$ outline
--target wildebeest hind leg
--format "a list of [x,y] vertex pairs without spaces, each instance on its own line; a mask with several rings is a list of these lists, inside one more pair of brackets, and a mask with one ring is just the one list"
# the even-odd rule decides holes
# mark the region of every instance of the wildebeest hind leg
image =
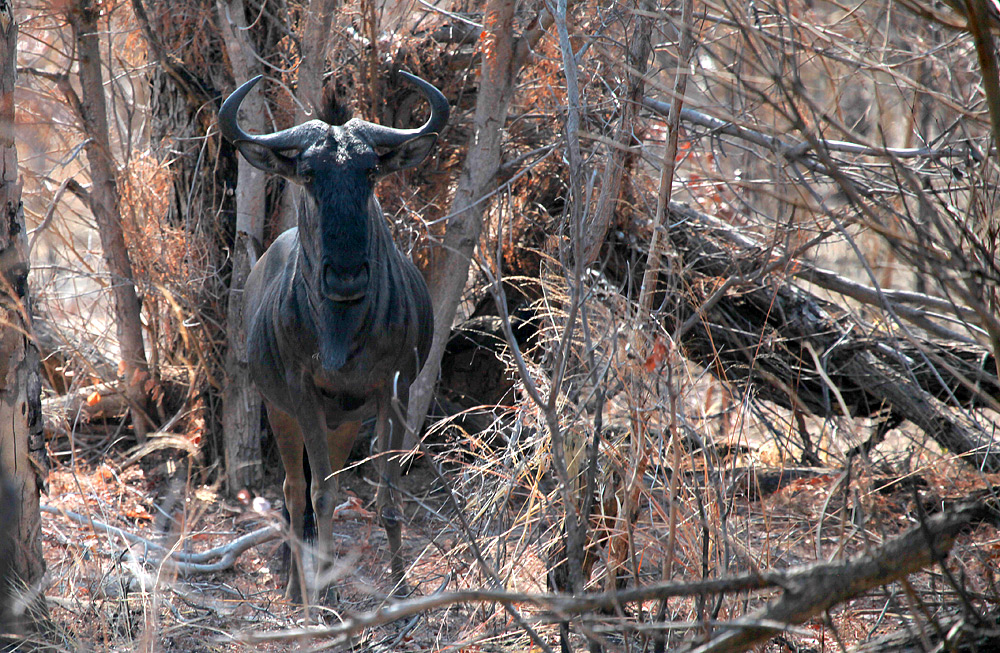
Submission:
[[[397,497],[401,466],[400,461],[400,450],[402,446],[404,429],[399,418],[393,413],[392,400],[388,397],[380,397],[378,403],[376,427],[379,455],[377,467],[379,471],[379,482],[376,501],[379,511],[380,519],[386,531],[390,550],[392,579],[395,584],[394,595],[405,596],[408,592],[405,578],[406,562],[402,554],[401,523],[403,518]],[[401,406],[406,406],[405,398]]]

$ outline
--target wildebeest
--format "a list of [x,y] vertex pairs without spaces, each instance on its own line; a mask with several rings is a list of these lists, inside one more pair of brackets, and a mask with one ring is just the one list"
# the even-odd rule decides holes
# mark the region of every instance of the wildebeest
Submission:
[[[317,119],[267,135],[249,135],[238,126],[237,113],[242,101],[261,77],[243,83],[223,104],[218,118],[221,132],[253,166],[299,184],[298,226],[282,233],[253,267],[245,286],[245,320],[249,371],[264,400],[285,470],[284,495],[292,532],[301,539],[306,501],[303,456],[304,450],[312,475],[311,498],[317,521],[319,559],[325,567],[331,551],[335,480],[333,475],[343,467],[363,420],[373,413],[380,455],[377,506],[390,543],[392,578],[402,588],[404,569],[396,491],[400,473],[398,459],[386,453],[401,448],[404,428],[394,401],[405,408],[410,385],[426,359],[432,337],[433,315],[427,286],[416,267],[396,247],[372,187],[380,176],[419,164],[428,155],[448,117],[449,104],[441,92],[417,76],[400,73],[420,89],[431,105],[430,117],[420,129],[395,129],[354,118],[340,127]],[[286,595],[291,601],[301,598],[299,555],[293,555]]]

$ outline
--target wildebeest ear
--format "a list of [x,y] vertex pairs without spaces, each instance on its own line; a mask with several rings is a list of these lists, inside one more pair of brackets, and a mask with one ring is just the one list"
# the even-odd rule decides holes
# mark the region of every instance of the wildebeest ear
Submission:
[[386,174],[414,166],[423,161],[435,145],[438,135],[433,133],[416,137],[381,155],[379,159],[379,174]]
[[235,146],[251,165],[266,172],[277,174],[294,180],[296,172],[295,162],[292,158],[270,148],[248,141],[238,141]]

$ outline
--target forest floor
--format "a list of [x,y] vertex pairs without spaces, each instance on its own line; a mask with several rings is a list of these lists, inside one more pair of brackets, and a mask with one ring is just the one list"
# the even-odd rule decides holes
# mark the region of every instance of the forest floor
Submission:
[[[252,633],[274,633],[318,622],[336,625],[342,616],[372,611],[384,606],[393,587],[388,573],[387,541],[374,512],[373,466],[367,464],[347,470],[341,480],[341,495],[360,497],[365,507],[352,506],[334,524],[337,598],[332,607],[319,606],[308,623],[300,606],[285,602],[282,540],[273,540],[244,552],[229,571],[182,578],[164,568],[142,568],[124,558],[128,550],[140,555],[143,549],[64,517],[43,512],[43,546],[48,568],[47,598],[64,647],[69,650],[225,651],[230,650],[282,650],[301,647],[303,640],[293,637],[273,643],[239,641]],[[211,486],[191,486],[182,468],[167,479],[163,464],[149,473],[137,464],[119,473],[110,464],[57,469],[50,474],[48,506],[83,514],[160,544],[199,551],[215,547],[281,519],[280,510],[255,511],[251,505],[228,499]],[[411,563],[407,578],[414,596],[430,594],[437,589],[483,585],[480,576],[469,568],[467,549],[456,540],[458,532],[444,524],[442,511],[447,511],[429,468],[418,462],[404,479],[411,496],[403,543]],[[458,606],[372,630],[351,641],[355,647],[389,650],[442,650],[455,641],[488,648],[498,609]],[[544,564],[537,560],[534,579],[522,577],[519,589],[541,593],[545,590]],[[273,479],[263,505],[280,506],[280,479]],[[517,650],[522,636],[506,634],[500,636]],[[521,564],[521,571],[530,574],[531,565]]]
[[[184,577],[172,576],[168,568],[144,567],[125,558],[128,550],[141,557],[142,548],[57,514],[43,513],[43,545],[48,568],[46,594],[62,650],[159,651],[316,650],[331,640],[298,637],[292,630],[306,626],[301,607],[284,602],[280,539],[246,550],[229,571]],[[983,477],[935,456],[936,461],[913,475],[914,482],[884,487],[877,477],[861,472],[847,485],[838,470],[794,480],[758,501],[748,495],[734,504],[727,518],[732,559],[740,561],[730,574],[752,567],[779,569],[860,554],[916,524],[921,512],[982,487]],[[279,480],[273,473],[262,501],[244,503],[226,498],[215,488],[194,483],[185,465],[163,457],[157,465],[117,468],[111,463],[66,465],[52,471],[46,503],[55,510],[69,510],[115,526],[153,542],[190,550],[207,550],[280,519]],[[908,585],[890,585],[772,641],[765,650],[840,650],[882,633],[913,626],[914,604],[929,618],[953,610],[959,599],[939,566],[910,577]],[[416,597],[437,591],[488,587],[426,461],[417,461],[402,483],[409,495],[403,546],[412,565],[407,577]],[[343,473],[341,493],[359,497],[360,505],[335,522],[338,600],[314,613],[312,623],[336,624],[346,616],[372,612],[385,605],[390,587],[386,538],[373,512],[372,465],[362,463]],[[369,629],[339,649],[399,651],[539,651],[499,605],[484,603],[437,608],[417,617]],[[983,608],[997,595],[993,575],[1000,553],[1000,532],[985,524],[959,538],[947,567]],[[535,593],[546,592],[545,560],[537,542],[512,528],[503,532],[480,532],[480,543],[492,561],[501,558],[509,589]],[[733,597],[713,606],[680,599],[670,605],[667,622],[689,622],[715,607],[717,620],[737,617],[768,598],[766,593],[753,598]],[[651,651],[649,641],[629,628],[616,629],[614,615],[603,615],[594,628],[611,651]],[[635,523],[633,544],[639,576],[648,577],[641,559],[664,538],[643,520],[646,505]],[[530,606],[518,607],[552,649],[558,649],[558,628]],[[679,566],[676,580],[698,580],[703,572],[696,559]],[[676,629],[674,644],[699,638],[704,629]],[[646,617],[627,621],[652,621],[658,604],[643,604]],[[277,635],[276,641],[250,643],[252,634]],[[695,523],[680,535],[697,539],[701,527]],[[697,551],[697,540],[686,544]]]

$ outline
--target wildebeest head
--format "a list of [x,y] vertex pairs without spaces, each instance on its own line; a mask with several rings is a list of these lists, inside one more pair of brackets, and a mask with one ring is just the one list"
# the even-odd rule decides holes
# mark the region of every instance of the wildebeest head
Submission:
[[406,72],[400,72],[406,79],[420,88],[432,107],[427,123],[417,129],[397,129],[354,119],[341,126],[330,125],[321,120],[314,120],[271,134],[251,135],[242,130],[236,119],[240,104],[261,77],[249,80],[232,93],[220,110],[219,123],[222,134],[233,143],[251,164],[262,170],[280,175],[302,186],[305,191],[299,216],[299,236],[304,256],[302,270],[314,299],[347,302],[363,299],[369,287],[372,266],[379,262],[370,261],[370,219],[382,219],[374,204],[373,187],[379,176],[419,164],[432,149],[439,131],[447,121],[449,109],[446,98],[431,84]]

